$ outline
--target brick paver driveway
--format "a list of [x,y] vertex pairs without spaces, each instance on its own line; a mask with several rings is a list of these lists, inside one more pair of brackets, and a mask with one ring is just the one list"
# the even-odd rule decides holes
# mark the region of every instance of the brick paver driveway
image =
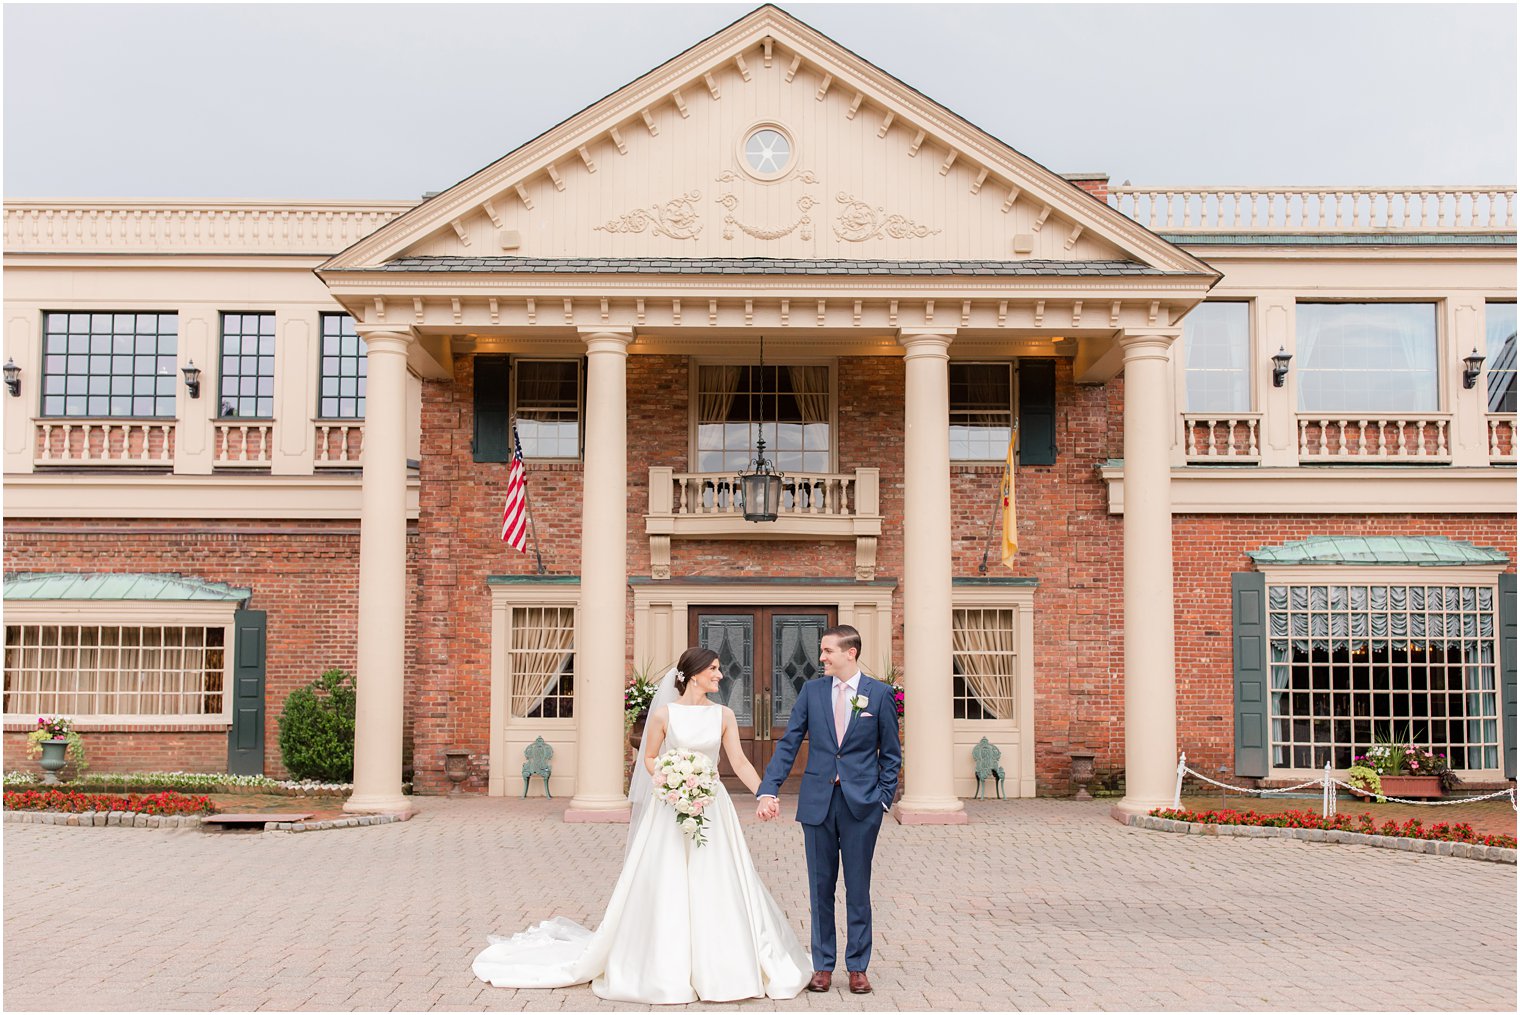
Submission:
[[[1042,800],[970,803],[974,824],[962,828],[884,827],[876,861],[875,995],[861,998],[842,992],[725,1006],[764,1009],[1514,1009],[1516,1004],[1516,869],[1512,866],[1343,845],[1183,836],[1124,828],[1106,817],[1107,804]],[[594,926],[622,861],[623,827],[562,824],[559,802],[422,799],[420,817],[406,824],[294,835],[5,825],[4,999],[7,1009],[127,1009],[564,1010],[629,1008],[600,1001],[587,989],[512,992],[477,983],[468,967],[489,932],[510,932],[557,913]],[[800,829],[791,821],[762,825],[747,820],[757,865],[805,942],[807,909]],[[1384,943],[1409,940],[1409,956]]]

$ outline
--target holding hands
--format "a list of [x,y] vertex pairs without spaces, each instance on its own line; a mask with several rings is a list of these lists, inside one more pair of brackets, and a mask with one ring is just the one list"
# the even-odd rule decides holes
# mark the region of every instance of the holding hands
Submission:
[[778,799],[773,796],[762,796],[758,802],[756,812],[757,818],[763,821],[769,821],[780,815],[780,808]]

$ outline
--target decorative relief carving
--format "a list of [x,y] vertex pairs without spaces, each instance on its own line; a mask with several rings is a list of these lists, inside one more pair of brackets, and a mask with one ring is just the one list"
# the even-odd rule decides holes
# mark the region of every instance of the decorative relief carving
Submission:
[[[788,225],[776,228],[766,228],[741,221],[734,213],[741,203],[738,194],[731,191],[719,195],[715,200],[725,208],[723,239],[734,239],[737,230],[753,238],[764,240],[775,240],[796,232],[801,240],[807,241],[813,238],[813,224],[810,214],[811,210],[819,205],[819,199],[809,194],[803,194],[796,200],[795,205],[799,212],[799,218]],[[817,185],[820,181],[811,170],[803,170],[789,178],[791,182],[807,185]],[[730,170],[725,170],[716,177],[717,182],[730,184],[738,182],[745,182],[745,178]]]
[[846,193],[840,191],[836,196],[836,202],[843,206],[833,227],[836,236],[842,240],[853,242],[860,242],[884,236],[894,239],[921,238],[940,233],[941,229],[934,229],[918,224],[899,214],[888,214],[881,205],[874,208]]
[[646,231],[679,240],[696,239],[703,228],[699,212],[695,204],[701,197],[700,191],[695,190],[664,203],[634,210],[593,229],[612,233],[642,233]]

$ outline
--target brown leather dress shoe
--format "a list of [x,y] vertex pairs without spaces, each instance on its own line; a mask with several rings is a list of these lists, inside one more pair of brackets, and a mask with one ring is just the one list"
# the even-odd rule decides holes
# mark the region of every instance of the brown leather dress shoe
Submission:
[[856,972],[852,971],[848,973],[850,992],[856,994],[864,994],[871,993],[873,989],[865,971]]
[[831,988],[832,975],[831,971],[815,971],[807,986],[807,990],[814,992],[828,992]]

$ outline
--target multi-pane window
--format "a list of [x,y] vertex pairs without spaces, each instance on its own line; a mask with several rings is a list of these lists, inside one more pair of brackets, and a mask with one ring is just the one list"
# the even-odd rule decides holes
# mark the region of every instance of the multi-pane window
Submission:
[[353,318],[346,314],[322,314],[321,319],[322,337],[318,414],[320,419],[364,419],[366,410],[367,350],[356,331]]
[[1487,399],[1487,411],[1491,413],[1514,413],[1517,409],[1516,378],[1516,346],[1517,324],[1516,303],[1490,302],[1486,305],[1486,370],[1488,378]]
[[952,461],[1004,461],[1013,427],[1013,376],[1011,363],[953,363],[949,364],[950,456]]
[[1396,413],[1437,411],[1439,403],[1436,320],[1434,303],[1298,303],[1295,367],[1300,411]]
[[784,473],[828,473],[831,462],[831,386],[828,366],[788,366],[704,365],[698,369],[697,412],[697,470],[701,472],[730,472],[744,468],[754,459],[757,437],[764,437],[766,457]]
[[511,612],[510,686],[512,716],[524,718],[573,718],[575,610],[569,606],[514,606]]
[[220,626],[28,624],[6,624],[4,691],[4,714],[30,716],[60,714],[75,717],[220,717],[227,714],[226,679],[226,629]]
[[952,610],[952,648],[954,716],[959,719],[1015,719],[1018,670],[1016,613],[1010,608],[968,608]]
[[580,455],[581,360],[537,360],[519,359],[512,362],[514,417],[525,457],[575,459]]
[[1205,302],[1196,308],[1184,319],[1183,343],[1186,375],[1186,411],[1190,413],[1211,414],[1245,413],[1251,410],[1250,372],[1251,340],[1248,302]]
[[1327,762],[1342,770],[1380,739],[1400,739],[1445,755],[1454,769],[1491,770],[1500,766],[1494,589],[1488,586],[1364,585],[1269,585],[1268,598],[1271,662],[1271,742],[1274,768],[1319,769]]
[[275,340],[275,315],[271,313],[244,314],[238,313],[223,313],[221,339],[219,416],[224,419],[233,417],[271,419],[273,415]]
[[44,315],[43,415],[73,417],[173,417],[175,413],[177,366],[177,314],[130,313],[48,313]]

